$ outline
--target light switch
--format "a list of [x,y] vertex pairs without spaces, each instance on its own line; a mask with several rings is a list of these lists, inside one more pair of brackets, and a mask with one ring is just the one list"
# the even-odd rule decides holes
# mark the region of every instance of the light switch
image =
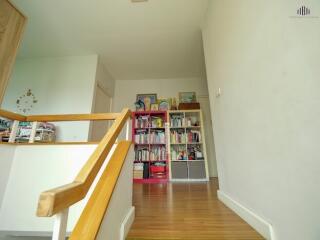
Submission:
[[218,88],[217,93],[216,91],[216,96],[217,98],[221,96],[221,88]]

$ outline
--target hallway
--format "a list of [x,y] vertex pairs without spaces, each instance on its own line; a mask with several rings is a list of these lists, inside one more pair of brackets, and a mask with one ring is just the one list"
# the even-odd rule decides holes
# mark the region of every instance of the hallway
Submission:
[[126,240],[167,239],[180,239],[241,240],[259,240],[264,239],[260,235],[239,217],[226,207],[218,200],[217,195],[218,184],[217,179],[211,179],[210,183],[191,183],[147,184],[134,184],[133,202],[136,209],[136,218]]

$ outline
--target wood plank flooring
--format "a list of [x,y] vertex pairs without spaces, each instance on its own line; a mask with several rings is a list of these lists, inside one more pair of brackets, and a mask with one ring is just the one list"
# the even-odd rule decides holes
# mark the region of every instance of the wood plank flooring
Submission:
[[152,239],[171,240],[175,239],[218,240],[260,240],[265,239],[260,235],[239,217],[217,199],[217,193],[218,186],[217,179],[213,179],[208,183],[179,183],[157,184],[134,184],[133,202],[136,209],[136,217],[132,227],[128,235],[127,240],[142,240]]

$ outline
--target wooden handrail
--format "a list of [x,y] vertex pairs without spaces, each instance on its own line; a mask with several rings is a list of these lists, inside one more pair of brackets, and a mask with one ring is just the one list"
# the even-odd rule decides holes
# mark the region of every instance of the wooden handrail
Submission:
[[69,239],[70,240],[92,240],[96,239],[98,233],[103,219],[111,198],[119,176],[121,172],[122,168],[131,145],[131,141],[120,141],[117,146],[114,153],[109,161],[107,166],[97,184],[79,219]]
[[95,120],[115,120],[116,118],[120,116],[120,114],[118,113],[95,113],[91,114],[74,114],[54,115],[33,115],[27,116],[26,121],[31,122],[37,121],[38,122],[49,122],[68,121],[76,121]]
[[59,212],[69,207],[79,201],[83,199],[86,195],[95,178],[99,171],[104,161],[115,142],[118,136],[127,120],[127,119],[131,117],[131,111],[128,109],[124,109],[117,118],[109,130],[103,138],[87,162],[83,167],[73,182],[64,186],[60,187],[41,193],[38,204],[37,212],[37,216],[42,217],[50,217]]
[[0,110],[0,117],[3,117],[11,120],[26,121],[26,119],[27,117],[23,115],[18,114],[8,111],[1,109]]
[[120,116],[120,113],[103,113],[81,114],[71,114],[49,115],[34,115],[26,116],[8,111],[6,110],[0,109],[0,117],[3,117],[11,120],[15,120],[27,122],[48,122],[69,121],[77,121],[98,120],[115,120],[116,118]]

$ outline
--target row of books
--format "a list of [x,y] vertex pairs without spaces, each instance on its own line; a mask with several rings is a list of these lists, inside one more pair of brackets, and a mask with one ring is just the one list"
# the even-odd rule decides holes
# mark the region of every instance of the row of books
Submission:
[[188,146],[188,160],[204,160],[204,157],[201,149],[200,146],[194,145],[190,146]]
[[1,118],[0,119],[0,142],[8,142],[9,140],[11,129],[13,121],[8,120]]
[[150,132],[149,137],[150,135],[149,141],[150,139],[150,143],[154,143],[165,144],[165,134],[164,130],[158,130]]
[[39,123],[36,130],[35,141],[48,142],[54,142],[56,138],[56,130],[55,125],[54,125],[51,123]]
[[[56,136],[55,131],[55,127],[53,124],[49,123],[38,123],[35,134],[34,140],[38,142],[51,142],[55,141]],[[30,138],[32,131],[32,123],[30,122],[20,122],[18,128],[15,139],[16,142],[28,142]],[[12,125],[13,122],[8,120],[2,119],[0,119],[0,141],[3,142],[7,142],[9,141]]]
[[143,179],[143,173],[144,167],[144,163],[134,163],[133,178],[136,179]]
[[181,114],[179,115],[171,115],[170,124],[171,127],[186,127],[199,126],[199,122],[195,116],[189,117],[183,117],[185,116]]
[[139,117],[135,118],[135,128],[145,128],[149,127],[149,116],[137,116]]
[[166,156],[166,148],[163,146],[155,146],[150,149],[146,148],[137,148],[135,151],[135,161],[162,161],[167,159]]
[[147,148],[139,148],[135,150],[135,161],[148,161],[149,159],[149,149]]
[[201,134],[199,130],[190,130],[192,131],[188,131],[187,134],[188,143],[196,143],[201,142]]
[[186,143],[186,135],[184,131],[182,130],[183,131],[177,130],[172,130],[174,131],[170,131],[170,140],[172,144],[185,143]]
[[[34,140],[38,142],[54,142],[56,138],[56,134],[55,133],[56,129],[54,124],[48,123],[38,123],[36,130],[35,136]],[[32,123],[30,122],[20,122],[19,125],[18,132],[17,130],[16,142],[28,142],[30,138],[32,131]]]
[[166,142],[165,135],[165,131],[163,130],[153,130],[153,131],[149,133],[147,130],[143,129],[139,130],[137,130],[135,136],[134,134],[134,139],[135,143],[140,144],[165,144]]
[[185,120],[184,115],[171,115],[170,124],[171,127],[181,127],[186,126],[186,118]]
[[186,151],[185,146],[176,146],[171,149],[171,159],[174,160],[187,160],[187,155]]
[[155,146],[157,147],[152,147],[150,151],[150,160],[153,161],[165,160],[167,159],[166,154],[166,148],[163,146]]
[[137,130],[135,136],[134,134],[134,139],[135,143],[140,144],[148,144],[149,142],[149,134],[147,130],[143,129],[141,130]]
[[204,160],[204,157],[200,146],[199,146],[193,145],[195,146],[190,146],[187,148],[187,152],[185,146],[174,146],[171,150],[171,159],[174,160]]
[[155,128],[163,128],[164,126],[164,119],[162,117],[154,116],[148,117],[150,116],[138,116],[135,120],[135,128],[150,128],[148,127]]

